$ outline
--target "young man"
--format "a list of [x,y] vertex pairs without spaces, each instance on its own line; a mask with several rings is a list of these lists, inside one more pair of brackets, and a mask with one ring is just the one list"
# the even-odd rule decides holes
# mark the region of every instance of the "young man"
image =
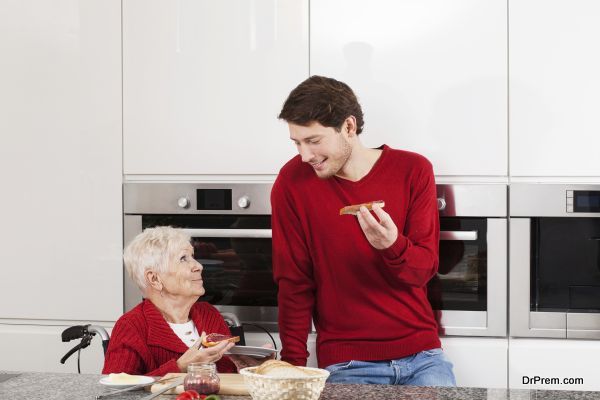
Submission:
[[[420,155],[383,146],[376,149],[367,148],[358,140],[363,128],[363,113],[354,93],[346,84],[330,78],[313,76],[302,83],[291,92],[278,117],[288,122],[290,137],[300,152],[281,169],[271,193],[274,265],[274,276],[279,288],[279,329],[283,346],[282,359],[297,365],[305,365],[308,355],[306,344],[312,317],[317,331],[317,355],[319,366],[332,372],[328,382],[455,386],[451,363],[446,360],[440,346],[437,323],[427,298],[426,284],[436,272],[438,264],[439,223],[434,177],[431,164]],[[385,201],[384,209],[374,204],[373,213],[363,206],[356,215],[340,215],[340,209],[345,206],[378,201]]]

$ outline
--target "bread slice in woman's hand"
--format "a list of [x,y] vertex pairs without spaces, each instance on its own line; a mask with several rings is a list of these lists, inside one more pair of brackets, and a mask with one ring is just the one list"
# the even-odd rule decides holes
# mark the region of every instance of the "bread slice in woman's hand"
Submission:
[[345,215],[347,214],[352,215],[356,215],[362,206],[364,206],[370,211],[372,210],[374,205],[378,204],[381,208],[385,206],[385,202],[381,200],[377,200],[379,201],[374,201],[366,203],[356,204],[358,205],[352,205],[341,208],[339,214],[341,215]]
[[202,342],[203,347],[210,347],[215,346],[220,343],[225,341],[235,343],[239,341],[241,337],[237,336],[225,335],[217,333],[212,333],[207,335]]

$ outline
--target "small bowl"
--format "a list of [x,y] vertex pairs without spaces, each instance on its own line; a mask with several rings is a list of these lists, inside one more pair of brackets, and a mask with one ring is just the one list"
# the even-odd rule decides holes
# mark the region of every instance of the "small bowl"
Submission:
[[323,369],[306,367],[299,367],[300,369],[314,371],[314,375],[301,376],[295,377],[277,377],[258,374],[253,372],[259,367],[248,367],[238,371],[243,377],[253,400],[317,400],[322,392],[330,372]]

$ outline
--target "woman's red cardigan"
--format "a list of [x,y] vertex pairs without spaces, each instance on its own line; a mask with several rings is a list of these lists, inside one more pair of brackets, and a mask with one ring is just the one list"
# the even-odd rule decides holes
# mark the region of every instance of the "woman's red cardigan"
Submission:
[[[176,361],[189,348],[179,338],[170,327],[160,312],[150,300],[143,300],[140,304],[119,318],[112,331],[108,349],[106,353],[103,374],[124,372],[129,374],[155,376],[162,376],[170,372],[181,372],[178,367]],[[196,327],[198,332],[230,334],[229,329],[219,312],[212,306],[205,302],[196,302],[190,310],[190,316]],[[222,372],[236,372],[235,366],[228,357],[224,356],[217,364],[217,371]]]

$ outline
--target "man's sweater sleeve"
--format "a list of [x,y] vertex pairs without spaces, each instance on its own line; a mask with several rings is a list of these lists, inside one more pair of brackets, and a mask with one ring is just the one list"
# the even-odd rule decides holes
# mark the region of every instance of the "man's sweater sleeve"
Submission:
[[382,256],[392,275],[401,282],[411,286],[422,287],[432,278],[437,271],[439,261],[438,257],[439,249],[439,216],[437,208],[436,188],[433,171],[430,162],[426,162],[413,179],[411,184],[410,201],[403,232],[399,232],[396,242],[390,247],[381,252]]
[[278,286],[278,307],[280,336],[283,348],[281,355],[282,360],[286,361],[299,366],[305,366],[308,358],[307,343],[308,334],[310,329],[314,300],[315,285],[312,268],[312,264],[305,238],[297,212],[293,204],[290,193],[286,189],[280,175],[275,183],[271,194],[273,245],[273,267],[274,279]]

